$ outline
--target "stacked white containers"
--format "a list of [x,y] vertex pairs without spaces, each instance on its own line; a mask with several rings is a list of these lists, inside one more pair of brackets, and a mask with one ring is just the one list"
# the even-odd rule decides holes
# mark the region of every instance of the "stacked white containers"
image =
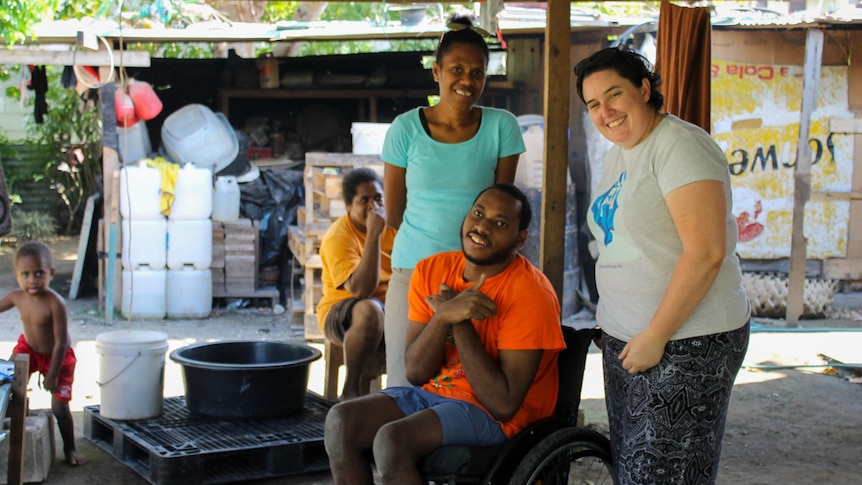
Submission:
[[120,174],[120,212],[122,219],[122,294],[121,313],[125,318],[150,319],[160,319],[166,316],[166,239],[167,221],[160,211],[161,187],[161,172],[157,169],[148,167],[144,161],[122,167]]
[[212,199],[212,217],[213,221],[222,222],[230,222],[238,220],[240,215],[241,194],[236,176],[217,176]]
[[166,313],[168,318],[204,318],[210,315],[212,304],[212,224],[213,196],[212,173],[209,168],[197,168],[191,164],[187,164],[179,169],[175,186],[175,198],[167,222],[167,238]]

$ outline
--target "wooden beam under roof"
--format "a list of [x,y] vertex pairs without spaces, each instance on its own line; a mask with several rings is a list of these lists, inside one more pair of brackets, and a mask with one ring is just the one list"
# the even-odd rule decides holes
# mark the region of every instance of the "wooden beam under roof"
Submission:
[[106,51],[72,50],[49,50],[42,48],[16,48],[9,49],[0,49],[0,64],[13,65],[69,65],[108,66],[147,67],[151,67],[151,60],[149,52],[143,51],[127,51],[113,50],[113,62]]

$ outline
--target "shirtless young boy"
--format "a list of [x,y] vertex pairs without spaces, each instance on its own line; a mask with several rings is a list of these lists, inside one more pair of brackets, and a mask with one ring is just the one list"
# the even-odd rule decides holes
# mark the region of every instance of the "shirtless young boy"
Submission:
[[72,466],[83,465],[87,461],[75,451],[74,426],[69,404],[76,360],[71,344],[68,328],[67,310],[63,298],[48,287],[55,273],[51,251],[45,244],[38,242],[28,242],[20,247],[15,255],[14,270],[20,289],[13,291],[0,300],[0,313],[17,306],[23,327],[23,332],[12,352],[13,356],[17,354],[28,354],[30,358],[30,374],[37,370],[43,375],[42,388],[52,392],[52,411],[57,420],[64,445],[65,461]]

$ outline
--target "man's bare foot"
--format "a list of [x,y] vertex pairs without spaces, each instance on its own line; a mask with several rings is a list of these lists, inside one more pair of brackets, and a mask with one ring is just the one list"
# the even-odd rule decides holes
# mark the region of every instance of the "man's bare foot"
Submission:
[[76,450],[70,450],[65,452],[66,459],[66,463],[74,467],[83,465],[87,463],[87,460],[82,456],[77,453]]

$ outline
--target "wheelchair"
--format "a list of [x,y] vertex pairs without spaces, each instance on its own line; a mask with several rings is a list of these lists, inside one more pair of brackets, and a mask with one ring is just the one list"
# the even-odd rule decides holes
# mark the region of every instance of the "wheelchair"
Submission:
[[610,443],[605,436],[595,431],[577,425],[584,366],[590,344],[599,331],[598,329],[577,329],[562,326],[567,348],[558,355],[560,387],[554,415],[530,425],[503,446],[497,447],[465,446],[443,446],[425,457],[418,465],[424,481],[438,485],[475,484],[491,485],[496,484],[522,485],[533,484],[613,484]]

